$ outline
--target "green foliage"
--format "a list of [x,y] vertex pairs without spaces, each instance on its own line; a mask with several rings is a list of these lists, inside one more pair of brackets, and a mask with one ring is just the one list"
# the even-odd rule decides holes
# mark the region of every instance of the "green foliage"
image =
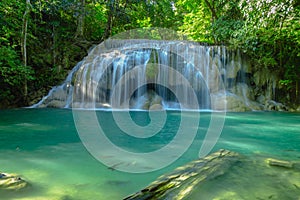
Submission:
[[219,43],[223,43],[228,44],[228,42],[234,40],[238,35],[237,31],[238,31],[242,28],[243,24],[244,23],[240,20],[233,20],[229,19],[226,17],[221,17],[215,21],[212,25],[212,33],[214,40],[218,42]]
[[25,8],[25,4],[24,2],[20,2],[16,0],[4,0],[0,2],[0,46],[9,46],[16,47],[20,38],[20,35],[18,31],[21,30],[22,22],[23,11]]
[[156,31],[150,27],[168,28],[186,35],[191,40],[213,44],[225,44],[233,48],[238,48],[250,57],[253,65],[256,70],[272,71],[275,75],[281,79],[280,84],[289,91],[297,93],[300,77],[300,3],[295,0],[259,0],[255,1],[245,0],[177,0],[173,1],[167,0],[62,0],[31,0],[30,14],[28,18],[27,45],[27,62],[30,67],[23,66],[21,60],[22,56],[21,49],[23,19],[27,1],[9,0],[0,0],[0,74],[1,98],[16,99],[20,97],[22,85],[25,81],[31,91],[44,88],[58,84],[75,65],[79,61],[85,56],[90,47],[106,38],[122,32],[138,28],[142,28],[135,37],[140,38],[165,39],[174,38],[174,34],[167,31]]
[[88,39],[93,40],[99,41],[104,33],[105,29],[105,26],[107,22],[107,11],[108,11],[105,5],[101,4],[98,2],[94,3],[91,3],[86,6],[86,24],[89,26],[86,26],[86,38],[90,38]]
[[288,89],[296,89],[295,83],[300,80],[300,73],[299,66],[300,55],[299,36],[300,29],[299,24],[300,20],[299,9],[299,3],[298,6],[294,0],[284,1],[274,0],[272,1],[259,1],[248,3],[245,0],[241,10],[245,19],[245,24],[240,31],[240,32],[244,33],[244,37],[238,39],[240,44],[239,47],[243,49],[252,58],[253,62],[257,64],[257,68],[262,67],[268,68],[272,73],[276,72],[281,79],[280,83]]
[[12,86],[20,87],[23,84],[24,80],[34,80],[34,75],[33,77],[34,72],[31,67],[22,65],[19,59],[17,54],[14,50],[9,47],[0,47],[0,73],[2,81]]
[[112,31],[112,35],[128,30],[139,28],[151,27],[170,28],[176,29],[178,22],[178,18],[175,14],[171,1],[167,0],[154,0],[150,1],[132,0],[119,0],[117,1],[107,1],[109,2],[107,6],[109,10],[107,19],[111,14],[113,19],[112,24],[113,24]]
[[34,79],[34,72],[31,67],[22,65],[19,59],[17,54],[12,48],[8,47],[0,47],[0,83],[2,86],[0,90],[0,100],[5,100],[10,101],[14,99],[16,95],[12,92],[17,92],[22,94],[23,90],[20,88],[23,88],[24,82],[25,81],[35,80]]
[[289,91],[298,93],[298,84],[300,80],[300,21],[299,2],[294,0],[259,0],[255,1],[243,0],[228,1],[218,0],[211,1],[211,0],[194,1],[190,0],[179,0],[176,5],[180,8],[179,15],[184,15],[183,19],[183,23],[179,28],[182,33],[187,34],[189,38],[194,40],[225,44],[235,49],[241,49],[251,60],[254,70],[259,71],[268,71],[281,79],[280,84]]
[[196,6],[196,2],[192,2],[186,3],[188,2],[184,1],[176,5],[181,6],[180,16],[184,13],[183,24],[179,27],[180,33],[181,33],[188,36],[188,38],[192,40],[205,42],[212,43],[213,41],[211,37],[209,37],[209,35],[212,29],[211,28],[210,16],[205,12],[205,8],[202,6]]

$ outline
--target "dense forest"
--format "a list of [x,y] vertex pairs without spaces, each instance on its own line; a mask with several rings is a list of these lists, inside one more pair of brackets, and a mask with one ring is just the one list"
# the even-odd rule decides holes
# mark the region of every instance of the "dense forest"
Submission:
[[239,49],[248,56],[255,70],[274,73],[277,77],[281,90],[286,92],[284,101],[292,104],[299,103],[300,61],[300,2],[296,0],[234,0],[230,1],[220,0],[116,0],[0,0],[0,108],[23,106],[29,105],[34,99],[43,97],[52,86],[61,82],[67,74],[87,53],[92,46],[98,44],[107,38],[121,32],[137,28],[152,27],[158,27],[167,28],[186,35],[187,39],[212,44],[223,44],[234,49]]

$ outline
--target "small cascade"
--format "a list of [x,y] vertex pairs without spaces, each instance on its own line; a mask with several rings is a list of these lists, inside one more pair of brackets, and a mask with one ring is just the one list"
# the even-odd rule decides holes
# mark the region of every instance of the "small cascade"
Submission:
[[193,42],[181,41],[132,40],[108,40],[95,47],[84,60],[76,65],[63,84],[54,88],[37,104],[31,107],[58,107],[65,108],[112,109],[193,109],[216,110],[227,110],[240,111],[253,109],[253,97],[249,95],[246,77],[247,67],[238,51],[230,51],[224,46],[203,46]]
[[28,108],[34,108],[51,107],[64,108],[68,108],[71,106],[72,102],[73,84],[74,84],[73,80],[74,74],[78,71],[82,64],[82,61],[78,63],[77,64],[68,75],[63,84],[54,87],[49,91],[48,95],[43,97],[41,101],[38,102],[38,103],[31,106]]

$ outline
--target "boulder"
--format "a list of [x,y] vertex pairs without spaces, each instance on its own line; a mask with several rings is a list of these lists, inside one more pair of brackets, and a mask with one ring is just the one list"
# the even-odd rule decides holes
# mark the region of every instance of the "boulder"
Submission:
[[286,106],[281,103],[277,102],[273,100],[268,100],[270,101],[266,101],[265,106],[264,105],[265,110],[276,111],[287,111],[289,110],[287,106]]

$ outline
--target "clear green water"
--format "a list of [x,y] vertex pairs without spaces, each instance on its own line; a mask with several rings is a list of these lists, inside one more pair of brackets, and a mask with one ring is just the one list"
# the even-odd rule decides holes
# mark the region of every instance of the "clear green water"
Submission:
[[[12,199],[63,200],[71,199],[78,200],[85,200],[120,199],[143,188],[158,177],[189,161],[196,159],[210,119],[210,113],[201,113],[198,133],[193,143],[186,153],[173,164],[161,170],[142,174],[131,174],[109,169],[90,155],[81,142],[75,127],[71,110],[59,109],[15,109],[17,110],[0,110],[0,171],[18,174],[30,182],[31,186],[24,190],[14,192],[8,191],[0,191],[0,200]],[[238,152],[244,156],[243,161],[230,169],[228,173],[204,184],[191,195],[189,199],[293,199],[300,200],[300,114],[294,113],[262,112],[252,112],[250,113],[227,113],[225,124],[220,138],[213,150],[223,148]],[[166,126],[157,136],[147,140],[134,139],[123,134],[113,122],[111,112],[98,111],[97,115],[104,119],[101,123],[111,141],[126,149],[139,152],[147,152],[163,146],[175,136],[181,114],[192,117],[197,113],[189,112],[182,113],[174,111],[169,111]],[[296,163],[294,169],[285,169],[266,165],[265,158],[273,158],[290,160]],[[131,112],[131,117],[137,124],[144,125],[150,122],[148,112]]]

